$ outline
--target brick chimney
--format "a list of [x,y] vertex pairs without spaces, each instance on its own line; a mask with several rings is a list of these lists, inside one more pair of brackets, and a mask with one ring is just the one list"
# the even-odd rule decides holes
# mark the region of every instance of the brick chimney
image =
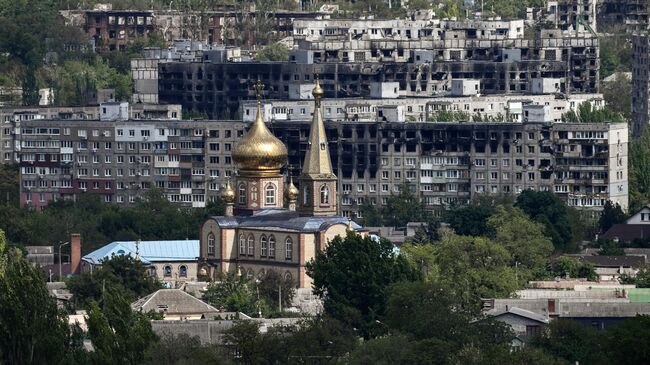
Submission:
[[70,259],[71,265],[70,269],[72,274],[79,274],[81,266],[81,241],[80,234],[76,233],[72,233],[70,240],[71,254]]

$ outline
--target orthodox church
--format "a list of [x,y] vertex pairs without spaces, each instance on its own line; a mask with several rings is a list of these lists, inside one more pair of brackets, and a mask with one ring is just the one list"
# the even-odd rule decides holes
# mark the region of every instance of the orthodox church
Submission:
[[294,184],[292,178],[288,178],[280,172],[287,162],[287,148],[267,127],[263,119],[261,108],[261,86],[258,82],[258,101],[256,118],[248,133],[233,149],[232,157],[239,170],[236,181],[227,183],[220,196],[227,206],[225,216],[213,216],[202,225],[200,239],[200,271],[214,279],[221,272],[236,271],[253,279],[262,277],[267,270],[275,270],[292,279],[298,288],[311,288],[311,280],[306,273],[305,265],[337,235],[344,236],[350,229],[364,234],[362,227],[344,217],[337,215],[337,178],[333,172],[320,105],[324,92],[317,80],[313,92],[315,107],[310,132],[309,143],[299,180],[299,189]]

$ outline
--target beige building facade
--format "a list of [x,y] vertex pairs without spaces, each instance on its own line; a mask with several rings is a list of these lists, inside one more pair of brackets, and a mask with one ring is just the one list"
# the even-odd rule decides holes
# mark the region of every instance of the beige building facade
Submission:
[[292,280],[298,288],[311,288],[311,281],[306,271],[306,264],[336,236],[344,236],[349,231],[362,232],[362,228],[344,217],[337,215],[336,177],[333,173],[320,107],[322,90],[317,82],[313,92],[315,98],[316,108],[310,130],[310,144],[306,153],[300,180],[301,191],[295,187],[291,178],[288,182],[279,170],[287,163],[287,147],[269,131],[262,117],[261,100],[258,99],[257,117],[247,135],[235,146],[232,157],[240,172],[233,189],[229,180],[221,196],[227,206],[225,216],[209,218],[201,227],[200,268],[212,278],[223,272],[237,272],[253,280],[262,278],[269,270],[275,270],[288,279]]

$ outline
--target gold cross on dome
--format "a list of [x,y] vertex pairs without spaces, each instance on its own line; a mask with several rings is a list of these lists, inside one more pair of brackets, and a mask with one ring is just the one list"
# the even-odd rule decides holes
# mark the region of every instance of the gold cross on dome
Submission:
[[262,97],[262,93],[264,89],[264,84],[258,79],[255,85],[255,87],[257,95],[257,99],[261,104]]

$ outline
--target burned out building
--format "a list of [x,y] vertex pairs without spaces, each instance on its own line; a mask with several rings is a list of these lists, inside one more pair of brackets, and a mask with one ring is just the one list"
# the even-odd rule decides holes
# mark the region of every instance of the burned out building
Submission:
[[[98,4],[93,10],[65,10],[60,12],[67,24],[80,27],[88,37],[94,39],[99,50],[124,50],[128,43],[138,38],[146,38],[154,32],[160,34],[166,42],[171,43],[179,38],[231,46],[246,46],[250,48],[267,40],[280,39],[291,35],[294,19],[314,19],[322,14],[315,12],[293,11],[276,11],[270,14],[255,11],[255,7],[247,8],[234,4],[223,4],[210,9],[191,11],[181,11],[168,9],[152,10],[113,10],[111,4]],[[268,29],[264,39],[255,39],[256,33],[252,25],[258,21]]]
[[[286,100],[300,100],[315,76],[319,76],[327,98],[370,97],[372,85],[379,83],[398,84],[396,94],[400,97],[429,97],[450,95],[454,80],[482,80],[475,95],[531,94],[535,80],[555,79],[556,87],[544,93],[597,93],[600,66],[598,38],[589,33],[564,34],[559,30],[539,30],[531,40],[523,38],[523,23],[504,22],[503,28],[493,29],[477,21],[447,25],[448,29],[435,22],[428,28],[395,28],[382,29],[384,35],[376,38],[366,32],[359,35],[358,39],[351,36],[358,29],[349,27],[326,36],[305,35],[300,21],[295,21],[294,28],[295,49],[291,52],[291,62],[275,62],[217,61],[213,60],[158,62],[158,100],[162,103],[181,103],[186,110],[195,110],[217,119],[239,118],[240,101],[254,99],[253,80],[258,79],[268,85],[266,98]],[[326,29],[340,29],[327,24]]]
[[[366,202],[377,205],[385,204],[387,198],[405,186],[421,198],[429,209],[437,212],[450,204],[464,204],[477,195],[503,193],[517,194],[526,189],[554,192],[571,206],[598,213],[608,199],[627,209],[628,204],[627,139],[627,124],[515,123],[510,122],[490,123],[456,122],[452,123],[361,121],[324,121],[334,174],[339,178],[337,184],[339,214],[349,217],[359,214],[359,207]],[[130,204],[152,187],[160,187],[170,200],[188,206],[201,207],[218,196],[228,178],[236,174],[232,159],[233,146],[245,135],[249,123],[237,121],[202,121],[140,120],[118,121],[58,120],[41,119],[24,121],[19,132],[21,179],[21,204],[40,207],[52,200],[73,198],[82,194],[99,194],[104,201],[119,204]],[[288,171],[296,174],[301,170],[308,144],[310,120],[272,122],[269,129],[288,147]]]

